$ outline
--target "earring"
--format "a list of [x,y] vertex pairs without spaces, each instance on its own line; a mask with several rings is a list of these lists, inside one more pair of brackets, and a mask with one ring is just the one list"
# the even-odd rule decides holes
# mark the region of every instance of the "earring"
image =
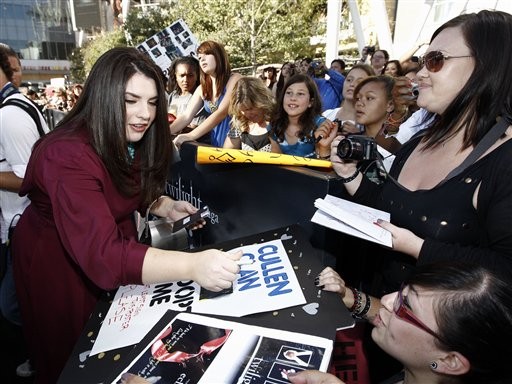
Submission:
[[430,363],[430,367],[432,370],[436,370],[438,366],[437,362],[434,361]]

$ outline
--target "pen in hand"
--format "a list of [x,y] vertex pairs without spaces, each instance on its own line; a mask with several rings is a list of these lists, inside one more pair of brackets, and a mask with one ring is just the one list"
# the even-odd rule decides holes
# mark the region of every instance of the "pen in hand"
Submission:
[[255,261],[254,259],[241,259],[236,262],[238,266],[250,265],[256,262]]
[[319,143],[323,138],[323,137],[324,136],[320,135],[315,139],[315,143]]

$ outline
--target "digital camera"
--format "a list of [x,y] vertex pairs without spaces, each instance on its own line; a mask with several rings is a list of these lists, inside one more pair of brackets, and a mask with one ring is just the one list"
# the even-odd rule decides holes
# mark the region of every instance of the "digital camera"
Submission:
[[376,49],[376,47],[374,46],[368,46],[365,48],[367,48],[366,50],[367,54],[371,56],[375,53]]
[[342,159],[347,159],[359,161],[366,160],[376,160],[378,157],[377,144],[373,138],[361,135],[350,135],[340,141],[337,147],[337,155]]

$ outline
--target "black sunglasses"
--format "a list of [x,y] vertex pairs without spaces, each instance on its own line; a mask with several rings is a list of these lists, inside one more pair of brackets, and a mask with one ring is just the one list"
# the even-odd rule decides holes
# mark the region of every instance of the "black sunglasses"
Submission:
[[437,72],[441,70],[444,64],[445,60],[456,58],[463,58],[472,57],[471,55],[459,56],[449,56],[445,55],[440,51],[432,51],[418,58],[418,60],[420,67],[425,66],[429,72]]

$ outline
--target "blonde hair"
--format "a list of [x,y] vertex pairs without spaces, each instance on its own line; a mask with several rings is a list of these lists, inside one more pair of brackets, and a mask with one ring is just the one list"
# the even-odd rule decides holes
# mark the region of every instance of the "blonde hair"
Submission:
[[232,127],[238,128],[242,132],[247,131],[250,123],[246,116],[240,111],[241,107],[250,108],[257,108],[263,110],[266,122],[270,120],[275,105],[275,101],[270,89],[268,89],[261,79],[252,77],[242,77],[237,82],[231,96],[229,108],[229,113],[232,117],[231,123]]

